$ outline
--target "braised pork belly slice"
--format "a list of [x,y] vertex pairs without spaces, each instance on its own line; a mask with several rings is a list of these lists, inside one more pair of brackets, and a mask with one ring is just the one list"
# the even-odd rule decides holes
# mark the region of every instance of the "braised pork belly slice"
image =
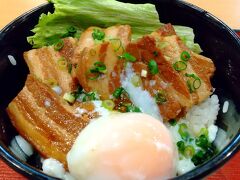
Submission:
[[188,75],[193,74],[201,79],[201,86],[195,90],[196,91],[190,93],[191,101],[193,104],[197,104],[201,102],[210,96],[212,92],[212,86],[210,80],[213,75],[215,71],[215,67],[213,61],[209,58],[197,54],[193,52],[188,48],[186,46],[181,39],[177,36],[173,26],[171,24],[167,24],[157,31],[152,33],[152,35],[154,38],[156,42],[158,49],[159,47],[163,56],[166,61],[173,65],[175,63],[181,60],[181,56],[183,52],[185,52],[189,53],[190,57],[186,62],[187,66],[185,70],[177,72],[182,78],[185,83],[189,80],[189,76],[186,76],[186,72]]
[[31,74],[35,76],[41,80],[45,83],[51,85],[58,85],[62,88],[63,92],[70,92],[76,89],[78,81],[77,80],[73,69],[71,64],[71,60],[73,56],[74,50],[75,49],[77,44],[77,40],[73,38],[65,38],[64,40],[63,38],[64,44],[63,48],[59,51],[54,50],[54,46],[43,47],[38,49],[34,49],[27,52],[24,52],[24,58],[29,68]]
[[[91,91],[95,91],[99,94],[101,99],[109,99],[111,94],[113,93],[115,89],[121,86],[120,83],[120,75],[122,71],[123,67],[123,61],[119,60],[119,59],[116,53],[110,43],[111,42],[105,42],[101,44],[100,44],[93,48],[85,48],[82,52],[80,57],[79,58],[78,65],[76,71],[76,72],[79,82],[85,91],[89,92]],[[102,66],[100,65],[105,66],[106,70],[105,69],[103,73],[99,72],[94,73],[94,71],[91,71],[97,66]]]
[[[159,72],[156,76],[162,81],[167,84],[168,88],[167,93],[172,98],[175,103],[173,103],[173,109],[171,116],[167,115],[164,111],[168,111],[169,107],[171,111],[171,106],[170,106],[164,110],[161,110],[161,113],[164,117],[166,119],[184,116],[185,112],[191,107],[195,104],[198,104],[211,95],[212,87],[210,81],[215,69],[213,62],[208,58],[196,54],[190,51],[182,42],[176,34],[174,30],[171,25],[166,25],[161,29],[155,32],[150,35],[145,36],[137,41],[138,42],[129,43],[126,49],[126,51],[136,57],[137,62],[141,62],[147,65],[150,60],[155,60],[159,68]],[[186,69],[181,71],[177,71],[173,66],[176,62],[181,60],[181,55],[185,50],[190,54],[190,58],[186,64]],[[199,78],[201,82],[200,86],[192,92],[187,82],[191,77],[188,76],[193,76]],[[148,73],[147,81],[152,81],[155,77]],[[153,87],[145,87],[148,91],[152,92]],[[165,107],[166,103],[164,103],[159,107]],[[181,108],[179,110],[179,104]]]
[[[78,42],[78,44],[74,54],[75,54],[73,59],[72,60],[72,64],[78,64],[79,60],[79,57],[82,51],[86,48],[93,48],[102,42],[110,42],[116,52],[116,53],[121,54],[124,48],[130,42],[131,38],[131,27],[128,25],[115,25],[117,26],[112,26],[105,29],[97,27],[90,27],[82,33]],[[94,40],[93,35],[94,31],[99,31],[99,32],[104,34],[104,38],[100,41],[98,40]]]
[[[58,160],[66,166],[67,168],[66,157],[80,131],[88,124],[90,119],[99,116],[94,110],[94,105],[90,102],[78,104],[71,106],[62,100],[61,97],[54,93],[49,86],[42,83],[31,75],[29,75],[23,89],[8,106],[7,111],[12,123],[19,133],[21,135],[34,146],[37,151],[45,158],[53,158]],[[85,109],[87,113],[79,114],[77,108]]]

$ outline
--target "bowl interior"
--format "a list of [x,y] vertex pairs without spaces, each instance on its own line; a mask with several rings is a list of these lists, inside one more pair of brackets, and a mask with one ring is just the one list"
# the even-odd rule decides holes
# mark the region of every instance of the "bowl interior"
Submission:
[[[240,123],[239,112],[240,98],[239,94],[240,90],[240,59],[240,43],[236,34],[220,21],[208,13],[200,9],[180,1],[142,1],[127,1],[125,2],[139,3],[148,2],[155,3],[160,17],[161,22],[192,27],[196,36],[196,40],[202,47],[204,55],[213,59],[215,65],[217,70],[212,80],[213,85],[216,89],[214,93],[218,95],[222,109],[224,101],[228,100],[230,104],[228,112],[224,114],[220,109],[218,117],[217,125],[226,131],[229,141],[226,147],[215,157],[210,161],[202,165],[196,169],[184,175],[178,177],[175,179],[188,179],[202,177],[210,173],[226,161],[236,151],[240,143]],[[0,82],[1,86],[0,91],[0,153],[5,161],[16,170],[25,175],[30,177],[34,176],[38,178],[46,178],[48,177],[33,167],[41,167],[40,159],[37,154],[27,161],[28,165],[20,161],[9,151],[8,147],[11,140],[17,133],[12,126],[8,117],[4,111],[7,106],[23,87],[28,73],[29,72],[23,58],[23,52],[31,49],[31,46],[26,42],[26,37],[32,34],[30,30],[37,24],[40,13],[53,11],[52,5],[47,4],[25,14],[3,29],[0,34]],[[13,66],[9,61],[8,56],[11,55],[17,60],[17,65]]]

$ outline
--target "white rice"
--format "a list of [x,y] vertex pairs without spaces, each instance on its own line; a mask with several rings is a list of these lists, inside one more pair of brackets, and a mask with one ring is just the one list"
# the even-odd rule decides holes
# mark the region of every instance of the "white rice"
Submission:
[[223,105],[222,113],[223,111],[223,113],[227,113],[229,105],[229,102],[227,101],[225,101]]
[[218,127],[215,125],[210,125],[208,128],[208,136],[209,142],[211,142],[212,143],[216,138],[218,130]]
[[192,162],[191,159],[181,159],[183,160],[179,160],[177,164],[177,169],[178,175],[181,175],[186,173],[190,171],[195,168],[195,166]]
[[[205,101],[198,105],[193,106],[186,115],[186,117],[179,120],[178,124],[174,126],[170,126],[169,123],[165,123],[171,132],[175,144],[179,141],[183,140],[182,139],[179,133],[178,134],[179,124],[184,123],[188,126],[188,130],[191,136],[191,137],[196,138],[199,134],[201,129],[204,128],[208,129],[208,137],[210,142],[213,142],[216,138],[217,133],[219,128],[215,125],[214,125],[217,118],[217,115],[220,108],[219,107],[219,103],[218,96],[216,95],[212,95],[212,96],[205,100]],[[195,166],[192,162],[190,158],[187,158],[183,156],[181,156],[181,160],[177,160],[177,171],[178,175],[184,174],[185,173],[195,168]],[[197,147],[194,141],[190,144],[195,148],[196,152],[199,148],[198,145]]]
[[29,157],[33,154],[33,148],[24,138],[19,135],[17,136],[16,136],[11,140],[9,148],[12,152],[14,154],[20,159],[23,161],[26,161],[28,158]]
[[186,121],[187,121],[189,125],[189,129],[191,129],[193,134],[197,135],[201,129],[202,128],[207,128],[211,125],[215,124],[215,122],[217,118],[218,112],[220,108],[219,107],[219,100],[217,95],[212,95],[211,97],[205,100],[205,101],[198,105],[193,106],[189,111],[186,116]]
[[8,58],[10,62],[13,66],[16,66],[17,65],[17,61],[16,60],[12,55],[8,55]]
[[81,117],[84,113],[88,113],[89,112],[85,109],[78,107],[75,109],[75,114],[73,114],[77,117]]
[[43,160],[42,165],[43,163],[42,168],[43,172],[48,175],[65,180],[74,180],[74,179],[69,173],[65,171],[63,164],[58,161],[58,160],[51,158]]
[[[215,140],[218,130],[218,126],[214,125],[217,118],[218,113],[219,109],[219,100],[217,95],[213,95],[200,104],[193,106],[186,115],[185,118],[180,119],[177,125],[171,127],[168,122],[166,124],[171,132],[173,137],[175,145],[177,142],[183,140],[178,132],[179,124],[184,123],[188,126],[189,133],[192,138],[197,138],[202,128],[206,128],[208,131],[208,137],[210,142],[213,142]],[[144,90],[140,87],[136,87],[131,83],[131,79],[135,74],[130,63],[128,63],[125,69],[125,75],[123,72],[121,75],[121,82],[122,86],[128,93],[132,102],[141,109],[141,111],[150,115],[158,119],[162,119],[157,105],[154,100],[148,92]],[[191,160],[191,158],[187,158],[181,155],[181,160],[177,160],[177,171],[178,175],[183,174],[195,168],[195,166]],[[201,148],[197,146],[194,141],[190,143],[197,152]],[[152,81],[150,84],[154,84]]]
[[52,90],[56,92],[54,93],[57,93],[59,96],[62,92],[62,90],[60,86],[56,86],[52,87]]
[[22,136],[18,135],[19,136],[15,136],[15,138],[19,146],[25,154],[29,157],[33,154],[34,150],[33,152],[33,148],[32,145],[25,140]]
[[95,110],[93,111],[98,112],[99,115],[102,116],[108,116],[110,113],[110,111],[103,107],[102,106],[102,101],[98,100],[92,101],[93,105],[94,103],[95,109]]
[[125,69],[125,75],[123,72],[121,75],[121,81],[122,87],[126,90],[130,97],[130,100],[138,107],[139,107],[142,112],[150,115],[162,121],[162,118],[160,114],[159,109],[156,103],[154,98],[152,97],[151,96],[148,91],[143,90],[142,87],[136,87],[132,84],[131,80],[133,76],[137,76],[136,75],[133,71],[131,63],[128,63]]

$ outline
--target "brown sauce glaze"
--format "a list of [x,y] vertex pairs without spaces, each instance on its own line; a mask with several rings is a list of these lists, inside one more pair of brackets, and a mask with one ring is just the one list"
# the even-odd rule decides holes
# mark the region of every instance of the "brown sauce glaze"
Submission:
[[63,48],[59,51],[60,55],[65,58],[68,62],[71,62],[72,56],[73,58],[75,47],[76,49],[77,41],[75,39],[71,38],[65,38],[64,40],[63,38],[64,44]]
[[156,46],[155,39],[151,38],[153,37],[146,36],[141,39],[134,45],[130,45],[133,43],[130,43],[128,47],[127,46],[126,51],[132,54],[138,55],[136,57],[138,61],[143,61],[141,62],[147,63],[152,59],[156,61],[160,72],[159,75],[163,80],[169,83],[171,83],[175,90],[182,94],[183,95],[187,98],[190,99],[190,94],[185,82],[183,82],[183,80],[177,72],[173,69],[172,64],[169,63],[163,56],[161,52]]

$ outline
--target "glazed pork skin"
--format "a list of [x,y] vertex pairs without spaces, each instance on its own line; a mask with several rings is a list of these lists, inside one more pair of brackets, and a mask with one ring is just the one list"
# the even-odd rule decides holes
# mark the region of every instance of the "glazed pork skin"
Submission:
[[131,27],[128,25],[115,25],[117,26],[112,26],[105,29],[97,27],[90,27],[84,31],[81,35],[74,53],[74,57],[72,59],[72,64],[78,64],[79,60],[78,56],[79,57],[81,53],[85,48],[89,49],[93,48],[100,43],[96,43],[94,39],[93,40],[93,35],[92,35],[95,29],[97,29],[105,33],[105,37],[103,40],[103,42],[111,42],[120,46],[122,46],[121,50],[120,47],[117,53],[121,53],[122,52],[122,48],[126,47],[129,42],[130,42],[131,38]]
[[7,108],[7,112],[13,125],[18,131],[21,136],[22,136],[35,147],[36,150],[45,158],[52,158],[56,159],[62,163],[67,169],[66,157],[67,153],[71,148],[75,140],[79,133],[89,122],[89,120],[97,116],[97,113],[92,113],[94,110],[94,105],[91,103],[84,103],[79,105],[78,107],[85,109],[90,112],[80,116],[76,114],[76,106],[71,106],[67,103],[62,100],[59,96],[46,85],[42,83],[31,75],[29,75],[25,84],[25,86],[22,90],[8,106]]
[[[103,29],[96,27],[91,27],[84,31],[81,36],[74,54],[73,60],[72,64],[77,63],[75,71],[80,84],[87,92],[92,91],[96,91],[101,97],[101,99],[109,99],[114,90],[120,86],[120,74],[123,68],[123,61],[119,60],[118,55],[121,55],[124,51],[125,47],[130,43],[131,37],[131,30],[130,26],[126,25],[116,25]],[[105,64],[107,72],[99,78],[95,80],[90,80],[88,76],[89,70],[93,67],[95,62],[101,62]],[[105,33],[105,39],[99,43],[95,43],[95,42],[92,36],[94,29],[99,29]]]
[[[164,57],[165,61],[172,65],[181,59],[181,53],[185,51],[190,54],[190,58],[187,62],[187,67],[185,70],[177,72],[181,80],[179,81],[186,85],[186,82],[189,78],[184,74],[194,74],[201,79],[201,86],[193,92],[188,96],[192,106],[193,104],[197,104],[201,102],[207,98],[212,94],[212,87],[210,79],[213,75],[215,71],[215,67],[213,62],[211,59],[195,53],[188,48],[186,46],[180,38],[176,33],[173,26],[171,24],[167,24],[161,28],[157,31],[152,33],[152,36],[155,40],[158,47],[161,51],[163,57]],[[173,85],[177,84],[177,80]],[[165,45],[160,46],[164,43]]]
[[[161,87],[166,91],[168,97],[171,97],[172,101],[169,106],[168,99],[165,103],[159,104],[160,111],[166,121],[167,120],[175,118],[183,117],[189,108],[193,107],[192,106],[201,102],[211,95],[212,89],[210,79],[213,75],[215,68],[212,60],[201,55],[196,54],[186,47],[181,40],[176,34],[173,28],[169,23],[161,28],[157,31],[152,33],[151,35],[147,35],[136,41],[128,44],[126,51],[136,57],[137,61],[133,63],[133,67],[136,67],[136,64],[142,63],[146,66],[150,60],[154,60],[158,63],[159,73],[156,75],[152,76],[148,72],[148,77],[144,79],[145,89],[149,91],[153,96],[153,91],[157,91],[159,87],[146,86],[150,81],[154,81],[159,84],[164,84],[165,88]],[[173,67],[174,63],[180,60],[180,56],[183,51],[187,51],[191,56],[187,63],[187,68],[180,72],[176,71]],[[187,82],[188,77],[185,76],[186,73],[190,74],[194,74],[201,79],[201,86],[193,92],[190,92]],[[140,74],[141,70],[139,67],[134,69]],[[148,70],[147,68],[144,70]]]
[[[120,75],[122,71],[123,67],[123,61],[119,60],[119,59],[116,53],[109,42],[105,42],[93,48],[85,48],[81,54],[76,71],[76,72],[79,82],[83,88],[85,90],[88,92],[92,91],[96,91],[100,96],[101,99],[109,99],[115,89],[121,86],[120,81]],[[89,79],[89,70],[94,67],[94,63],[97,63],[95,62],[100,62],[104,64],[106,67],[106,73],[102,74],[101,75],[101,76],[94,80]]]
[[35,76],[45,83],[51,85],[53,84],[61,87],[63,91],[63,93],[68,92],[72,92],[70,91],[76,90],[78,82],[75,75],[74,70],[70,72],[69,71],[69,66],[71,66],[71,60],[73,56],[73,54],[77,44],[77,40],[73,38],[65,38],[64,40],[63,38],[64,44],[63,48],[59,51],[54,50],[54,46],[43,47],[38,49],[34,49],[26,52],[24,52],[24,58],[29,68],[31,74]]

